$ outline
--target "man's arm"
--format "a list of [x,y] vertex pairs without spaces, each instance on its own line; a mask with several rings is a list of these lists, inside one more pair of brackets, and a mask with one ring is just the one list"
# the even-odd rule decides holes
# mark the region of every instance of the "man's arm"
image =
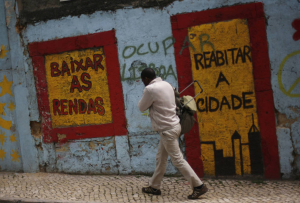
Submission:
[[142,98],[141,99],[138,104],[139,110],[142,112],[146,111],[152,104],[153,103],[153,99],[151,94],[147,88],[145,88],[143,94]]

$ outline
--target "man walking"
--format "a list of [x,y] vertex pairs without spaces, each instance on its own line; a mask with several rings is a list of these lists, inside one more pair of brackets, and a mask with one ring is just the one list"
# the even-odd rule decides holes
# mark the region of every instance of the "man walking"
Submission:
[[156,157],[156,167],[153,175],[149,183],[149,187],[142,188],[142,192],[157,195],[161,195],[161,191],[160,188],[162,179],[166,169],[168,156],[170,156],[173,164],[178,169],[193,188],[193,193],[187,197],[190,199],[196,199],[208,191],[207,187],[202,182],[190,166],[184,159],[179,147],[178,140],[177,140],[180,135],[181,129],[180,121],[176,113],[176,107],[173,87],[168,83],[164,81],[159,77],[157,78],[154,70],[150,68],[146,68],[141,72],[141,77],[145,87],[142,97],[138,105],[140,111],[143,112],[148,109],[150,115],[152,127],[154,131],[159,131],[160,139],[158,150]]

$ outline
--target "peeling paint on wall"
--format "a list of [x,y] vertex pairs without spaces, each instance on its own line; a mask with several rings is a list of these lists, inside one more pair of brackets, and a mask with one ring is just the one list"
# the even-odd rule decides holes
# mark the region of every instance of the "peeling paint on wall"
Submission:
[[22,170],[22,163],[20,144],[19,134],[16,128],[16,123],[15,118],[16,108],[13,79],[11,57],[12,52],[9,45],[10,42],[8,36],[8,28],[10,24],[10,19],[13,11],[11,7],[12,2],[6,1],[4,4],[4,1],[0,1],[0,169],[3,171],[18,171]]
[[31,121],[30,124],[31,131],[31,135],[36,139],[41,138],[42,134],[43,135],[41,126],[41,122],[33,121]]
[[[156,160],[156,155],[157,149],[159,142],[159,136],[157,135],[143,135],[141,136],[129,136],[130,152],[131,160],[132,174],[151,174],[155,170]],[[180,173],[173,165],[171,162],[170,157],[168,158],[167,167],[167,173],[170,175],[179,175]]]
[[[75,173],[88,174],[118,174],[118,166],[116,160],[116,153],[115,148],[114,137],[110,137],[106,138],[101,138],[91,139],[83,141],[72,142],[68,142],[64,144],[55,144],[56,164],[56,170],[59,172]],[[89,147],[93,145],[95,147]]]

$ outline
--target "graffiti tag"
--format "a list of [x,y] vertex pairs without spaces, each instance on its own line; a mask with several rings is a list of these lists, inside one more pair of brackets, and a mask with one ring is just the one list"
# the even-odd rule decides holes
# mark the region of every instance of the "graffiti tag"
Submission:
[[[137,46],[127,46],[123,49],[122,54],[123,58],[127,59],[130,58],[136,54],[139,55],[145,55],[151,53],[156,53],[159,51],[160,47],[158,42],[155,42],[155,47],[154,49],[149,41],[148,44],[147,49],[144,45],[144,43],[136,47]],[[175,39],[171,36],[166,38],[162,41],[162,45],[164,52],[164,54],[167,55],[167,50],[172,47],[175,42]]]
[[286,90],[283,84],[282,77],[282,75],[283,69],[287,61],[291,58],[299,54],[300,54],[300,50],[293,52],[285,57],[281,63],[280,66],[278,74],[278,81],[280,90],[286,95],[290,97],[300,97],[300,94],[295,94],[291,93],[300,82],[300,77],[294,82],[288,90]]
[[[165,79],[171,76],[176,80],[177,80],[177,77],[172,66],[173,65],[170,65],[167,67],[163,65],[162,65],[158,67],[153,63],[151,63],[148,65],[145,63],[140,62],[142,61],[136,60],[138,61],[134,61],[128,69],[126,69],[126,64],[123,64],[121,75],[121,80],[124,81],[134,81],[139,80],[141,79],[140,75],[143,69],[147,67],[149,67],[155,70],[157,76],[162,77],[160,78]],[[129,77],[125,77],[125,73],[129,71],[130,75]]]

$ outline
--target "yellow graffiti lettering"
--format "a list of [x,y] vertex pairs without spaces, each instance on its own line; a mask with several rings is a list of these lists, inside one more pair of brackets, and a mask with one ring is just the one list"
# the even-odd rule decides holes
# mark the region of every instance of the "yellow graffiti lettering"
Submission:
[[[196,98],[197,104],[197,116],[199,124],[199,133],[201,144],[201,156],[204,167],[204,173],[207,175],[235,175],[252,174],[252,169],[260,172],[263,167],[262,163],[256,164],[255,160],[262,160],[262,155],[257,155],[261,157],[251,157],[251,152],[260,145],[256,138],[260,138],[256,105],[256,99],[254,85],[253,72],[249,34],[247,20],[241,19],[235,19],[230,21],[204,24],[198,26],[190,27],[188,31],[189,41],[193,45],[189,47],[192,69],[193,79],[201,82],[204,92]],[[200,92],[200,88],[195,84],[195,92]]]
[[293,94],[291,93],[300,82],[300,77],[297,79],[289,89],[287,92],[283,84],[282,79],[282,74],[284,66],[287,61],[288,60],[292,57],[296,55],[300,54],[300,50],[297,51],[293,52],[285,57],[281,63],[280,66],[278,74],[278,81],[280,90],[286,95],[290,97],[300,97],[300,94]]
[[110,123],[112,122],[112,116],[110,99],[107,75],[106,66],[106,58],[102,47],[100,48],[87,49],[79,51],[73,51],[50,55],[45,55],[45,62],[47,85],[49,97],[50,111],[52,124],[52,128],[87,125],[96,125]]

